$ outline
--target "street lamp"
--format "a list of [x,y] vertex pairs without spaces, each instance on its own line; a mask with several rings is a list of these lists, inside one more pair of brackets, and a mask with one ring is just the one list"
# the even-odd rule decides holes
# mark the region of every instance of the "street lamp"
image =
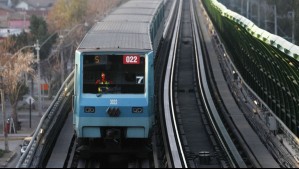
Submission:
[[[3,131],[5,139],[5,151],[7,152],[9,151],[8,142],[8,132],[9,130],[6,125],[6,119],[5,100],[5,96],[3,86],[0,90],[1,101],[2,105],[3,121]],[[21,51],[25,49],[35,47],[31,45],[32,46],[25,46],[20,49],[14,54],[13,54],[11,58],[13,58],[17,56]],[[0,67],[0,71],[3,71],[4,70],[6,65],[9,61],[5,62],[7,63],[4,63],[3,67]],[[2,80],[2,77],[1,78]]]
[[247,0],[246,11],[246,16],[249,20],[250,18],[250,5],[251,5],[249,0]]
[[[39,45],[39,41],[37,40],[36,44],[23,47],[15,53],[12,57],[14,57],[18,55],[22,50],[29,48],[35,48],[37,52],[37,57],[38,73],[37,81],[38,87],[38,95],[39,109],[38,107],[39,111],[39,115],[41,116],[42,107],[41,104],[42,106],[41,99],[41,93],[40,78],[41,80],[40,71],[40,50],[41,46]],[[44,45],[50,38],[49,38],[42,44]],[[52,37],[51,35],[50,37]]]
[[34,46],[37,52],[37,57],[38,73],[37,81],[38,89],[38,99],[39,105],[38,103],[39,114],[41,117],[42,109],[41,93],[41,86],[40,79],[41,81],[40,65],[40,49],[39,40],[37,40],[36,44]]
[[90,25],[86,22],[83,25],[82,23],[80,24],[75,25],[72,29],[70,29],[66,35],[62,35],[62,34],[59,36],[60,42],[59,46],[61,51],[60,53],[61,55],[61,68],[60,66],[61,72],[61,83],[62,85],[65,79],[65,73],[64,62],[65,62],[64,60],[63,53],[61,49],[64,39],[64,38],[69,36],[73,31],[82,26],[87,27]]
[[40,40],[37,40],[33,47],[35,47],[35,49],[37,53],[37,61],[38,75],[37,79],[38,91],[38,104],[39,116],[43,115],[42,114],[42,110],[43,106],[41,105],[43,105],[41,95],[41,77],[40,60],[40,53],[41,47],[43,47],[53,36],[57,34],[57,32],[55,32],[47,38],[40,46],[39,41]]
[[295,13],[294,8],[292,11],[288,12],[288,16],[291,17],[292,21],[292,43],[296,44],[295,43]]
[[[37,80],[38,86],[38,92],[39,108],[39,115],[41,115],[41,110],[42,112],[41,105],[41,93],[40,78],[40,47],[39,42],[37,39],[37,43],[33,45],[25,46],[18,50],[12,57],[12,58],[16,56],[23,50],[29,48],[34,48],[34,46],[37,52],[37,56],[38,72],[38,76]],[[43,45],[45,43],[44,41]],[[49,40],[48,38],[47,40]],[[4,65],[5,67],[5,64]]]
[[276,0],[274,0],[275,5],[274,3],[274,10],[273,8],[274,12],[274,18],[275,28],[274,26],[275,35],[278,35],[278,24],[277,11],[277,7]]

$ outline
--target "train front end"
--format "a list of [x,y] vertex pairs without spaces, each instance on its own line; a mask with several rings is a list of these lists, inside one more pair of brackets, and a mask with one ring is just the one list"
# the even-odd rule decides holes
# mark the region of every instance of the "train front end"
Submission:
[[77,51],[76,56],[76,71],[74,105],[74,126],[78,139],[111,139],[115,140],[128,139],[146,139],[150,136],[154,117],[153,111],[154,103],[154,76],[153,59],[153,52],[91,52]]

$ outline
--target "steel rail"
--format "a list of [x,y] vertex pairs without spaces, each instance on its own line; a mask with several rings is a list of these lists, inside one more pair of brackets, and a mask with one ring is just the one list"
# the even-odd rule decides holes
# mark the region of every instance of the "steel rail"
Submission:
[[174,34],[172,42],[168,61],[166,71],[164,86],[164,108],[165,120],[167,131],[172,159],[172,163],[174,168],[187,168],[187,164],[182,146],[181,142],[179,138],[178,128],[176,124],[176,120],[174,112],[174,107],[172,99],[172,95],[173,91],[172,87],[173,81],[174,67],[177,50],[179,34],[180,27],[181,23],[182,7],[183,0],[180,0],[179,9],[175,27]]

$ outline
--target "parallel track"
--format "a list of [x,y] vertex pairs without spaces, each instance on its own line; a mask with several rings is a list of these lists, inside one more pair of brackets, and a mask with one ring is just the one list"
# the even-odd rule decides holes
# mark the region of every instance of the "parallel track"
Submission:
[[[213,167],[247,167],[225,128],[219,116],[206,81],[205,68],[203,64],[203,59],[199,37],[199,29],[192,29],[191,24],[194,28],[198,28],[195,19],[193,5],[193,1],[180,1],[182,6],[179,9],[177,22],[174,33],[164,80],[161,84],[160,91],[164,91],[163,96],[159,96],[160,104],[164,107],[162,119],[162,127],[165,131],[163,136],[168,135],[164,139],[166,150],[167,167],[197,167],[209,165]],[[207,152],[211,155],[208,159],[204,155],[198,152]]]
[[[206,116],[206,111],[203,99],[201,98],[200,91],[200,80],[197,74],[198,67],[195,52],[197,49],[195,45],[192,24],[193,19],[191,16],[192,11],[190,1],[185,1],[183,4],[183,10],[178,47],[174,72],[173,71],[174,79],[173,84],[172,84],[174,96],[172,101],[174,103],[176,115],[180,136],[183,141],[183,146],[186,158],[190,167],[199,167],[203,165],[213,164],[214,167],[220,167],[219,158],[220,152],[216,152],[219,148],[215,141],[211,128]],[[199,156],[199,152],[208,153],[213,157],[210,162],[195,158],[204,158]]]
[[[194,44],[193,31],[191,27],[192,24],[190,12],[190,1],[180,1],[183,5],[184,2],[184,9],[180,8],[178,15],[177,23],[173,37],[168,64],[165,75],[165,83],[161,83],[164,87],[164,99],[159,99],[164,101],[164,112],[165,116],[161,118],[165,121],[164,128],[167,130],[168,138],[164,139],[169,141],[169,149],[167,157],[169,167],[190,167],[200,166],[199,162],[195,160],[199,156],[198,152],[207,152],[216,157],[215,151],[219,151],[219,148],[213,135],[204,114],[206,108],[202,107],[203,103],[199,94],[199,87],[200,83],[197,79],[198,75],[196,65]],[[217,158],[213,158],[213,165],[220,166],[219,160]],[[208,135],[203,126],[205,124]],[[210,161],[209,161],[204,164],[210,164]],[[179,13],[184,10],[183,14]],[[182,14],[183,18],[179,18]]]

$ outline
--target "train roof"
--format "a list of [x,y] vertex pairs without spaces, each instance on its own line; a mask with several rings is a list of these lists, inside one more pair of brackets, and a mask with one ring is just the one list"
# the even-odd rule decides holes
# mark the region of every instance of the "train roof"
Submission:
[[148,50],[152,50],[152,45],[150,35],[150,24],[154,16],[156,11],[164,0],[132,0],[122,5],[100,22],[96,23],[91,30],[87,33],[85,37],[81,43],[78,49],[89,49],[104,50],[119,49],[117,50],[125,49]]
[[152,17],[151,15],[137,15],[121,14],[113,14],[108,16],[103,20],[104,22],[111,21],[116,21],[133,22],[142,22],[149,23],[151,21]]
[[93,49],[91,48],[100,49],[121,49],[119,48],[126,49],[140,49],[151,50],[151,45],[150,40],[148,34],[148,23],[136,23],[132,24],[131,22],[98,22],[93,28],[86,36],[84,41],[82,42],[81,47],[82,48]]
[[113,14],[126,14],[137,15],[135,14],[142,15],[153,15],[153,14],[155,11],[155,9],[147,8],[121,8],[121,9],[114,11]]
[[150,8],[155,9],[157,6],[158,5],[160,4],[161,0],[133,0],[131,1],[130,1],[127,3],[121,6],[121,8]]

